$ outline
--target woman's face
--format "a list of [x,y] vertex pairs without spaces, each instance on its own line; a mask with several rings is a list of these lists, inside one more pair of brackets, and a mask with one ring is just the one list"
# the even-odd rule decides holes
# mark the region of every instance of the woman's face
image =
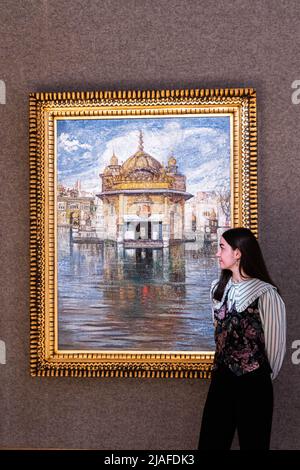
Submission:
[[223,237],[221,237],[220,242],[219,249],[216,255],[219,259],[219,262],[221,269],[227,269],[233,271],[234,268],[237,268],[237,260],[240,259],[240,250],[238,249],[232,249],[232,248],[226,241]]

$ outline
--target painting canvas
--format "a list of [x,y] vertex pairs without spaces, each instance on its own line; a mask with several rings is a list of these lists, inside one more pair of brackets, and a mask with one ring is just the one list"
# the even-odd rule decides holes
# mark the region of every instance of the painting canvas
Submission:
[[257,233],[256,112],[255,90],[251,89],[226,89],[222,90],[186,90],[151,92],[39,93],[31,95],[30,130],[31,210],[31,371],[33,375],[185,377],[206,377],[211,367],[214,349],[213,328],[209,289],[212,281],[220,275],[219,266],[215,255],[222,232],[232,226],[247,226]]
[[218,276],[218,265],[215,255],[219,233],[230,226],[230,116],[196,117],[180,118],[92,120],[58,120],[57,125],[57,205],[58,275],[58,349],[73,349],[182,351],[213,350],[212,321],[208,287],[211,281]]

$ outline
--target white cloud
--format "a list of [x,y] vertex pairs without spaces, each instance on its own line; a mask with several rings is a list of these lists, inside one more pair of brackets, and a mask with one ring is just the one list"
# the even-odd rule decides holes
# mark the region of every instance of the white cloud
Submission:
[[74,138],[73,138],[66,133],[63,133],[59,136],[58,141],[58,147],[59,151],[66,151],[70,153],[79,149],[84,149],[91,150],[92,148],[93,147],[89,144],[84,143],[80,143],[78,139]]
[[187,185],[187,191],[194,194],[198,191],[210,191],[215,190],[218,186],[223,185],[227,180],[229,183],[230,172],[229,168],[226,168],[223,160],[219,159],[218,160],[214,159],[201,165],[196,169],[187,169],[185,173]]

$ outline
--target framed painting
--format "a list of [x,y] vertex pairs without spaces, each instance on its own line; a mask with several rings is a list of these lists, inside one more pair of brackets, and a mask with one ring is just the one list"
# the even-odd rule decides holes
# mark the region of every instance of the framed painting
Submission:
[[149,91],[119,91],[36,93],[30,94],[30,262],[31,374],[37,376],[138,377],[209,377],[214,353],[213,327],[209,294],[211,281],[220,275],[215,255],[221,234],[227,228],[237,226],[249,227],[257,235],[257,159],[256,94],[252,88],[236,89],[193,89]]

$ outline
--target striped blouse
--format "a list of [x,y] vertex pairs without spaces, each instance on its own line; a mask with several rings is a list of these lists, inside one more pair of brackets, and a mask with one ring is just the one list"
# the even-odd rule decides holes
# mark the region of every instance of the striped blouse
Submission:
[[259,301],[258,306],[264,333],[266,349],[267,354],[272,371],[271,378],[274,380],[277,376],[282,365],[286,350],[286,314],[285,305],[276,288],[272,285],[255,278],[234,282],[231,277],[225,288],[223,296],[220,302],[212,298],[214,288],[218,282],[218,280],[213,281],[211,288],[211,298],[213,307],[220,308],[228,291],[227,307],[230,309],[234,303],[237,311],[242,311],[256,299],[259,297]]

